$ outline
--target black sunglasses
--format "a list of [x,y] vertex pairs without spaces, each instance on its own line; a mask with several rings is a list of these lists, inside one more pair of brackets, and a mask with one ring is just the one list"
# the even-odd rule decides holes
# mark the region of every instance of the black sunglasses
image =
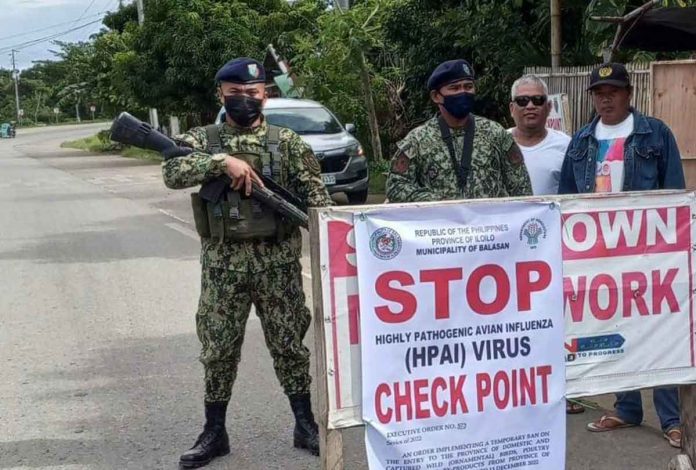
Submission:
[[547,102],[547,97],[543,95],[537,95],[533,96],[516,96],[513,100],[518,106],[522,107],[526,107],[530,101],[536,106],[541,106]]

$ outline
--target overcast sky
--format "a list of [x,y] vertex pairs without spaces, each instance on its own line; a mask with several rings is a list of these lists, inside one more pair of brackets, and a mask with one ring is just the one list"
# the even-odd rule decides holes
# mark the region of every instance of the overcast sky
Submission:
[[[115,10],[119,0],[0,0],[0,68],[11,69],[11,61],[9,49],[13,46],[20,50],[16,54],[17,65],[20,70],[32,66],[32,61],[56,58],[49,52],[56,47],[49,41],[25,47],[23,43],[64,32],[102,18],[107,10]],[[74,41],[87,40],[91,34],[98,32],[103,26],[98,22],[56,38],[62,41]],[[124,3],[130,3],[130,0],[125,0]]]

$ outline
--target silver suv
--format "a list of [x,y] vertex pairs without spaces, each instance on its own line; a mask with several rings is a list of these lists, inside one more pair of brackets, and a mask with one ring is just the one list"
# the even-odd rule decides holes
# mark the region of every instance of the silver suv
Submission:
[[[350,204],[361,204],[366,201],[368,192],[368,167],[362,146],[354,136],[355,127],[352,123],[343,126],[329,110],[317,102],[301,99],[269,98],[263,110],[264,115],[270,124],[291,129],[297,133],[312,149],[320,163],[323,180],[330,194],[344,192]],[[223,106],[219,113],[215,123],[223,122],[225,111]]]

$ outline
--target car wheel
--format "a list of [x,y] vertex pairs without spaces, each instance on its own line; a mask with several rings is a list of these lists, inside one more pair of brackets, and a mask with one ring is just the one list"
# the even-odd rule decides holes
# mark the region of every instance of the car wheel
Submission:
[[346,194],[349,204],[354,205],[363,204],[367,201],[368,191],[366,188],[365,190],[347,193]]

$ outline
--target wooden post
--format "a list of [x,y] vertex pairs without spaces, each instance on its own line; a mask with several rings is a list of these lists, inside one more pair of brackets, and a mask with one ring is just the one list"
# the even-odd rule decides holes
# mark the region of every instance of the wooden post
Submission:
[[682,429],[682,451],[689,458],[691,462],[696,462],[696,385],[686,385],[679,388]]
[[319,220],[320,215],[318,209],[311,209],[309,216],[310,251],[312,282],[313,310],[315,347],[317,394],[317,419],[320,437],[320,458],[322,470],[344,470],[342,430],[328,429],[329,405],[326,360],[326,353],[324,340],[325,334],[325,326],[330,323],[330,318],[326,319],[323,310],[323,297],[321,281],[324,276],[328,276],[328,266],[320,265]]
[[561,28],[561,0],[551,0],[550,10],[551,22],[551,65],[554,72],[561,64],[562,37]]

